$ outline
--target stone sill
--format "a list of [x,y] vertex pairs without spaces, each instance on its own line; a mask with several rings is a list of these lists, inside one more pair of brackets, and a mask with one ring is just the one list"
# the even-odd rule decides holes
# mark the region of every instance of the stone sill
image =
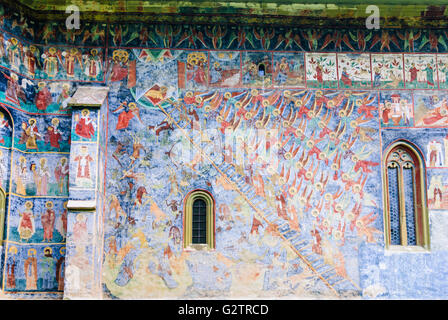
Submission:
[[216,249],[209,248],[207,244],[190,244],[190,245],[184,248],[184,251],[188,252],[203,251],[213,251]]
[[400,246],[395,245],[387,247],[385,250],[385,255],[389,255],[401,253],[428,253],[432,252],[430,250],[420,246]]
[[67,206],[68,209],[71,210],[95,210],[96,208],[96,201],[94,200],[69,200]]

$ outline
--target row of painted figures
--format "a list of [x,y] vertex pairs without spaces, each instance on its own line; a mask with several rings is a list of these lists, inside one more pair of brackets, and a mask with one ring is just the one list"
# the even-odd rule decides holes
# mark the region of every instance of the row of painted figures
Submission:
[[75,79],[76,76],[79,79],[93,81],[98,80],[102,80],[102,72],[103,67],[100,49],[91,49],[82,53],[81,49],[73,48],[62,51],[54,47],[49,47],[41,54],[38,46],[33,45],[25,46],[16,38],[10,38],[5,41],[4,36],[0,33],[0,61],[11,69],[17,72],[22,72],[32,78],[54,79],[61,71],[69,79]]
[[47,164],[47,158],[39,158],[39,168],[35,162],[31,162],[29,166],[27,164],[27,159],[23,156],[21,156],[15,170],[15,178],[13,182],[15,183],[15,193],[22,195],[32,196],[36,195],[41,196],[51,195],[66,196],[68,193],[68,188],[69,168],[68,159],[65,157],[60,158],[52,173]]
[[[63,206],[64,210],[58,218],[56,218],[56,213],[54,209],[54,203],[48,200],[45,204],[45,212],[40,215],[40,220],[43,230],[43,234],[41,242],[53,242],[54,232],[56,231],[63,237],[58,241],[65,241],[67,229],[67,202],[64,202]],[[20,218],[18,223],[17,230],[21,241],[29,241],[37,231],[35,218],[39,215],[33,212],[33,202],[27,200],[24,205],[25,209],[19,213]]]
[[[302,52],[280,53],[256,52],[244,52],[242,83],[259,86],[269,85],[274,80],[278,86],[292,86],[303,87],[305,83],[305,67],[307,71],[307,84],[312,87],[335,88],[338,83],[341,88],[367,88],[371,86],[381,88],[401,88],[405,86],[412,89],[419,88],[437,88],[439,80],[443,88],[447,87],[448,56],[444,54],[407,54],[395,53],[391,54],[347,53],[306,53]],[[33,45],[27,47],[15,38],[4,39],[1,35],[0,40],[0,63],[14,71],[25,74],[34,79],[55,79],[97,81],[104,81],[104,58],[100,48],[87,49],[50,47],[46,48]],[[205,55],[199,64],[186,61],[188,68],[196,70],[190,80],[203,84],[208,82],[207,70],[210,70],[210,85],[225,81],[221,77],[234,77],[234,73],[240,70],[240,59],[225,59],[230,65],[223,68],[222,59],[218,59],[209,64],[206,52],[193,52],[188,55]],[[113,68],[123,64],[127,67],[130,53],[126,50],[114,50],[110,63],[112,67],[111,79],[117,76]],[[124,51],[128,55],[118,57],[116,53]],[[234,57],[238,57],[238,52],[231,52]],[[6,40],[6,47],[2,44]],[[218,54],[225,55],[225,51]],[[45,52],[40,55],[40,50]]]
[[52,290],[63,291],[65,274],[65,247],[60,248],[60,252],[59,259],[50,246],[43,249],[44,253],[42,257],[37,257],[36,249],[32,248],[28,250],[27,258],[22,260],[17,254],[18,248],[13,246],[8,248],[9,254],[6,263],[6,285],[5,289],[8,291],[17,291],[24,290],[28,291],[47,290]]

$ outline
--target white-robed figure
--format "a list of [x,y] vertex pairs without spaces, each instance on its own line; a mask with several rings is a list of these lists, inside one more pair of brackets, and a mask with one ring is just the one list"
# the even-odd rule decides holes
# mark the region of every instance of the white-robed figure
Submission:
[[84,67],[85,65],[84,71],[85,75],[91,79],[95,79],[100,73],[102,70],[102,64],[100,56],[98,56],[98,52],[96,49],[92,49],[90,55],[86,54],[87,55],[83,55],[84,59]]
[[442,150],[442,144],[435,140],[433,140],[428,143],[426,156],[427,158],[427,166],[430,167],[443,167],[444,163],[444,156]]

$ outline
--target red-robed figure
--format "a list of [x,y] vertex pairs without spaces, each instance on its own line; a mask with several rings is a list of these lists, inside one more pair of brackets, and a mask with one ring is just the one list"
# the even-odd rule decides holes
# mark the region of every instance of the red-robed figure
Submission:
[[317,64],[316,69],[316,73],[315,77],[319,84],[323,84],[323,71],[321,66],[319,65],[321,64]]
[[52,125],[49,126],[45,137],[45,142],[46,144],[50,143],[50,146],[57,149],[60,149],[60,145],[59,143],[62,139],[62,135],[58,128],[59,123],[59,119],[53,117],[52,121]]
[[75,127],[75,133],[81,137],[88,139],[90,139],[94,136],[95,132],[95,128],[93,124],[93,120],[89,117],[90,111],[87,109],[85,109],[81,111],[81,117]]
[[128,106],[126,102],[122,102],[118,108],[112,111],[114,113],[120,111],[121,111],[118,117],[118,121],[116,126],[116,130],[120,130],[128,128],[130,120],[136,116],[136,118],[141,122],[139,123],[143,123],[140,117],[139,110],[137,106],[134,102],[130,102]]
[[340,80],[344,83],[343,84],[347,86],[352,86],[352,80],[350,78],[348,73],[347,72],[346,68],[344,66],[342,73],[341,72],[341,76]]
[[413,62],[409,71],[410,73],[410,82],[413,82],[417,80],[417,75],[419,70],[415,67],[414,63]]
[[41,221],[44,231],[43,241],[51,241],[53,238],[53,233],[55,221],[55,212],[53,209],[53,203],[50,201],[46,203],[46,211],[41,217]]
[[36,108],[39,110],[45,111],[50,103],[52,102],[52,99],[51,94],[45,83],[46,82],[39,82],[38,85],[38,91],[36,95],[35,100]]

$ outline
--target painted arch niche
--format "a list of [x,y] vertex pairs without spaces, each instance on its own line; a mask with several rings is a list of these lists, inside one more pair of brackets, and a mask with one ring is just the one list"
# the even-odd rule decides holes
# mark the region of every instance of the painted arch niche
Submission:
[[386,248],[393,248],[400,247],[429,249],[429,235],[428,214],[426,192],[426,178],[424,162],[420,152],[410,143],[403,141],[398,141],[390,146],[385,154],[383,166],[385,180],[384,184],[385,222],[385,232]]
[[4,243],[3,242],[5,226],[5,218],[6,212],[7,196],[9,192],[10,179],[11,171],[11,152],[13,133],[13,128],[14,128],[11,116],[9,112],[2,106],[0,106],[0,244]]

